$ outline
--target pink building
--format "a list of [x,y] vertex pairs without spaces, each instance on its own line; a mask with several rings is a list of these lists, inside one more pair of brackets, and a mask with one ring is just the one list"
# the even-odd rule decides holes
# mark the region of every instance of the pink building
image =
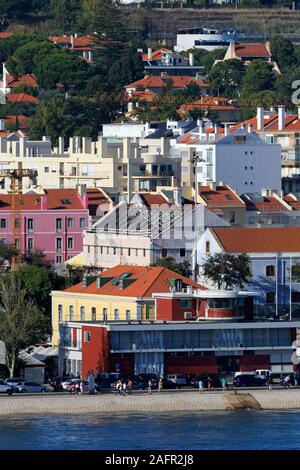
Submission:
[[[18,203],[21,213],[21,236],[20,247],[22,255],[34,250],[42,250],[46,255],[46,259],[54,264],[59,265],[78,254],[83,250],[83,231],[88,226],[89,216],[87,195],[80,196],[75,189],[50,189],[45,191],[45,194],[40,195],[36,194],[27,194],[19,196]],[[0,240],[8,244],[14,244],[12,229],[12,196],[9,194],[0,194]]]

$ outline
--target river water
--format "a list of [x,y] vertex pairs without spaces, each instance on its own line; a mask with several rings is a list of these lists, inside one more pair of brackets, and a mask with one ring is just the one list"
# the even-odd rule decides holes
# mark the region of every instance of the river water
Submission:
[[243,411],[178,413],[170,414],[136,414],[116,416],[74,415],[62,415],[0,417],[0,449],[36,449],[47,450],[70,449],[93,450],[112,450],[165,449],[169,450],[210,449],[300,449],[300,411],[284,411],[276,412],[264,411],[242,410]]

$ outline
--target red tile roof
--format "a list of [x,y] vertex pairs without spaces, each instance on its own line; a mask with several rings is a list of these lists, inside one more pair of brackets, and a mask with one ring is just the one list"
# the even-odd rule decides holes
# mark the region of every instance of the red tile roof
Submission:
[[36,79],[34,75],[35,74],[25,74],[20,76],[17,78],[12,77],[14,76],[8,75],[8,78],[7,83],[9,88],[12,88],[17,87],[21,85],[28,85],[37,88],[38,86]]
[[91,216],[92,215],[96,215],[98,207],[104,205],[102,204],[107,204],[107,210],[110,210],[109,209],[113,204],[109,197],[99,188],[87,188],[86,191],[88,203],[88,208]]
[[199,195],[204,199],[206,203],[208,208],[226,207],[245,207],[245,204],[231,188],[225,185],[226,186],[216,186],[215,190],[207,186],[201,186]]
[[5,39],[13,35],[15,33],[11,32],[0,32],[0,40]]
[[[288,114],[285,118],[283,130],[280,130],[279,132],[285,131],[288,132],[300,132],[300,119],[298,118],[298,114]],[[267,117],[264,118],[264,122],[263,131],[278,131],[278,118],[278,114],[274,113]],[[257,118],[255,117],[248,120],[244,121],[246,128],[251,123],[253,131],[257,131]],[[242,123],[230,126],[230,132],[231,132],[242,127]]]
[[114,279],[125,273],[130,273],[130,276],[125,279],[136,279],[130,285],[122,289],[117,285],[113,286],[111,280],[98,289],[95,281],[86,287],[83,287],[83,283],[78,284],[64,290],[64,292],[97,295],[124,297],[144,297],[151,298],[153,293],[158,293],[169,292],[170,286],[169,279],[181,279],[184,285],[190,285],[200,289],[206,289],[199,284],[168,269],[160,267],[130,266],[126,265],[119,265],[101,273],[100,277],[110,277]]
[[34,104],[38,104],[39,103],[39,99],[35,97],[25,93],[9,93],[5,95],[8,100],[10,103],[21,102],[29,102]]
[[145,76],[145,77],[137,81],[127,85],[125,88],[138,88],[138,87],[146,89],[149,88],[161,88],[165,87],[169,80],[174,88],[183,88],[192,83],[196,83],[199,87],[203,87],[205,88],[209,87],[209,84],[204,82],[201,80],[196,80],[195,78],[187,76]]
[[274,196],[262,196],[263,201],[259,202],[259,201],[250,200],[246,197],[242,197],[242,198],[246,205],[246,209],[249,210],[255,210],[261,212],[269,212],[288,211],[287,207]]
[[286,202],[291,206],[293,210],[300,210],[300,200],[293,194],[287,194],[289,195],[285,195],[283,198],[285,201]]
[[158,194],[139,194],[139,195],[145,204],[148,208],[151,208],[151,206],[166,205],[170,206],[172,204],[169,204],[165,198],[162,195]]
[[267,48],[266,44],[258,43],[235,43],[235,52],[236,56],[241,58],[254,57],[260,58],[261,57],[265,58],[269,58],[272,56],[271,55]]
[[[45,191],[45,194],[25,194],[20,196],[22,210],[41,210],[41,197],[45,197],[48,202],[48,210],[73,210],[84,209],[83,203],[79,195],[75,189],[49,189]],[[0,210],[6,211],[11,209],[12,200],[12,196],[9,194],[0,194]],[[70,201],[70,204],[63,202],[64,201]]]
[[240,253],[244,252],[249,253],[260,253],[265,252],[269,253],[284,252],[300,252],[300,227],[268,228],[259,228],[230,227],[226,228],[218,228],[210,229],[226,252],[233,253]]
[[174,55],[179,56],[186,61],[188,61],[188,59],[178,53],[166,48],[162,48],[152,52],[151,59],[148,59],[148,53],[143,53],[142,56],[142,60],[145,61],[161,61],[163,57],[164,53],[171,53]]
[[22,115],[8,115],[4,118],[5,120],[5,125],[14,124],[18,121],[19,125],[20,128],[23,129],[28,127],[29,125],[29,120],[28,116]]

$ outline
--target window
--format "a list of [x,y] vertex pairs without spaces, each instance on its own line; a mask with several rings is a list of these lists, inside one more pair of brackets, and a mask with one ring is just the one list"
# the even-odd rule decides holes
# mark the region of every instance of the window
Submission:
[[191,308],[192,306],[192,300],[190,299],[180,299],[179,304],[180,304],[180,308]]
[[186,251],[183,247],[183,249],[180,249],[180,257],[185,257],[186,255]]
[[75,306],[71,305],[69,307],[69,317],[70,321],[73,321],[74,319],[74,307]]
[[57,232],[61,232],[62,230],[62,220],[61,218],[57,218],[56,221],[56,230]]
[[249,167],[245,166],[245,170],[249,169],[247,168]]
[[120,320],[120,314],[119,309],[115,309],[114,312],[114,320]]
[[209,254],[210,252],[210,241],[206,241],[206,254]]
[[235,211],[230,211],[229,214],[229,223],[233,224],[233,222],[234,224],[236,220],[235,217]]
[[63,321],[63,307],[62,305],[58,305],[58,319],[59,323]]
[[100,253],[102,256],[103,252],[103,246],[100,246]]
[[292,299],[292,303],[300,303],[300,292],[297,291],[293,291],[291,297]]
[[80,308],[80,321],[85,321],[85,308],[86,307],[82,306]]
[[92,307],[91,312],[92,321],[96,321],[96,308],[94,307]]
[[146,257],[146,251],[147,250],[143,249],[143,257]]
[[7,227],[7,223],[6,218],[5,220],[4,218],[0,220],[0,227],[1,229],[5,229]]
[[116,249],[117,248],[113,247],[113,255],[116,255]]
[[135,256],[138,256],[138,249],[135,249]]
[[73,237],[68,237],[67,240],[67,245],[68,249],[73,249]]
[[168,249],[166,248],[162,248],[161,252],[161,256],[163,257],[167,257],[168,255]]
[[85,226],[85,218],[80,218],[80,223],[79,221],[80,228],[84,228]]
[[128,248],[128,256],[131,256],[131,250],[132,249]]
[[273,292],[267,292],[266,295],[266,303],[270,304],[274,304],[275,302],[275,293]]
[[62,262],[62,257],[60,256],[56,256],[56,264],[61,264]]
[[108,317],[108,312],[107,308],[103,308],[103,321],[107,321]]
[[71,205],[72,203],[73,202],[69,199],[61,199],[61,204],[66,205]]
[[61,252],[62,250],[62,238],[57,238],[56,241],[56,252]]
[[27,224],[28,232],[33,232],[34,228],[34,224],[33,219],[29,218],[27,221]]
[[28,238],[27,241],[27,249],[28,251],[32,251],[33,249],[33,245],[34,239],[32,238]]
[[126,310],[126,320],[129,321],[130,321],[131,317],[131,313],[130,310]]
[[275,275],[275,266],[273,265],[270,265],[266,266],[266,276],[269,277],[274,277]]
[[67,218],[67,228],[73,228],[73,218]]
[[84,341],[85,343],[90,342],[91,338],[91,332],[89,331],[84,331]]
[[45,173],[49,173],[49,167],[44,167],[44,171]]

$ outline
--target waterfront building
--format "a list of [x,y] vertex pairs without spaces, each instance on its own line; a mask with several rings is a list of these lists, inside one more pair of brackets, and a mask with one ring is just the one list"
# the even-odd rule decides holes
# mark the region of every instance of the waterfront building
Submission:
[[96,372],[111,372],[120,371],[124,374],[153,373],[161,375],[171,373],[193,374],[244,371],[259,369],[270,369],[275,372],[291,372],[294,368],[292,356],[296,349],[295,342],[300,321],[278,321],[255,317],[253,308],[256,292],[203,290],[202,286],[163,268],[150,268],[135,266],[118,266],[99,275],[90,283],[86,277],[82,283],[66,290],[52,293],[53,346],[59,346],[59,373],[82,373],[83,378],[91,368]]
[[[200,267],[208,258],[218,253],[227,253],[232,254],[247,253],[250,259],[252,277],[247,284],[247,288],[255,291],[259,294],[255,300],[254,314],[258,318],[274,318],[282,321],[286,319],[300,320],[300,286],[299,282],[300,262],[300,227],[253,228],[245,227],[217,227],[209,228],[200,236],[197,248],[197,262]],[[213,284],[200,273],[198,277],[200,282],[208,287]]]

